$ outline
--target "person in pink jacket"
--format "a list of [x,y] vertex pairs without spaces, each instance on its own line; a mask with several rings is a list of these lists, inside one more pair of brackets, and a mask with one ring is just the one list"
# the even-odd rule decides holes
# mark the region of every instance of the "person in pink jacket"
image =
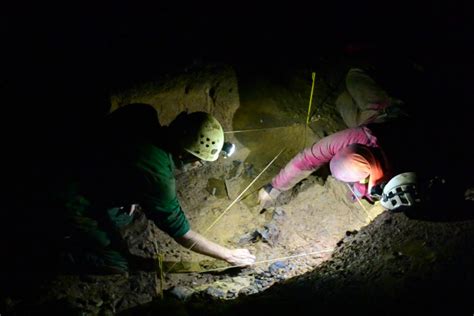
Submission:
[[392,116],[393,110],[402,102],[392,98],[382,89],[363,70],[356,68],[351,68],[346,75],[345,88],[336,101],[336,107],[344,121],[349,128],[323,138],[301,152],[296,156],[273,178],[271,182],[262,188],[259,193],[259,201],[262,208],[272,204],[276,198],[282,191],[286,191],[318,169],[323,165],[328,163],[332,174],[336,179],[348,183],[351,187],[351,200],[363,198],[373,203],[373,190],[380,194],[380,184],[387,181],[391,175],[390,168],[384,153],[380,147],[377,139],[366,125],[374,123],[382,123]]
[[273,178],[271,182],[262,188],[259,193],[260,206],[263,208],[271,205],[280,193],[288,190],[325,164],[329,163],[331,173],[336,179],[350,184],[354,194],[353,198],[364,198],[373,203],[371,192],[377,186],[391,177],[390,168],[384,153],[380,147],[376,138],[368,127],[363,126],[343,130],[323,138],[298,154]]

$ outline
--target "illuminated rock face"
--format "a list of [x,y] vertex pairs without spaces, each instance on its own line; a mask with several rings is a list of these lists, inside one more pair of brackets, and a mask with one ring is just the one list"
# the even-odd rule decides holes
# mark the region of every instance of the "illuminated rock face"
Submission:
[[185,111],[191,112],[200,111],[204,111],[213,114],[219,121],[225,130],[230,130],[232,126],[232,119],[235,112],[239,106],[239,94],[236,75],[233,69],[228,66],[212,66],[207,65],[197,69],[185,70],[178,75],[155,82],[152,82],[123,91],[119,91],[111,97],[111,111],[128,104],[135,103],[143,103],[152,105],[158,112],[160,123],[167,126],[180,112]]

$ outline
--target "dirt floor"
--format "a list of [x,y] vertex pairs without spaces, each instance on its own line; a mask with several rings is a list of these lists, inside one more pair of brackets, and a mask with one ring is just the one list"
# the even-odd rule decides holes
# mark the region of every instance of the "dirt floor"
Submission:
[[[311,87],[311,69],[299,69],[283,72],[257,74],[243,68],[235,69],[236,87],[225,87],[226,91],[239,92],[230,102],[239,102],[227,128],[226,138],[237,145],[236,155],[213,164],[205,163],[187,172],[177,171],[177,184],[180,200],[193,229],[214,241],[226,246],[248,248],[257,258],[257,265],[243,269],[226,269],[227,265],[184,249],[159,230],[140,212],[136,212],[134,224],[123,232],[133,254],[145,258],[163,257],[163,275],[154,271],[135,271],[126,276],[62,275],[43,285],[41,295],[33,298],[3,297],[0,311],[26,313],[35,311],[92,315],[109,315],[117,313],[146,315],[164,311],[168,315],[241,314],[264,310],[269,313],[325,310],[345,306],[356,309],[372,306],[374,312],[390,314],[384,307],[396,310],[398,299],[407,298],[417,308],[427,305],[425,311],[436,311],[448,290],[459,295],[444,302],[454,310],[472,313],[474,306],[466,301],[466,293],[471,293],[473,277],[474,221],[468,214],[454,221],[430,221],[410,218],[404,214],[390,214],[377,204],[353,203],[346,198],[348,187],[328,174],[327,168],[323,168],[280,197],[276,206],[261,211],[257,204],[257,190],[266,183],[304,146],[345,127],[334,106],[334,101],[343,84],[344,75],[348,68],[339,64],[332,66],[324,64],[316,72],[316,84],[309,128],[305,124]],[[285,150],[265,172],[259,174],[282,149]],[[414,294],[425,291],[419,302],[405,293]],[[437,292],[432,289],[438,282],[447,286]],[[257,176],[257,181],[241,194]],[[291,309],[282,302],[291,302]]]

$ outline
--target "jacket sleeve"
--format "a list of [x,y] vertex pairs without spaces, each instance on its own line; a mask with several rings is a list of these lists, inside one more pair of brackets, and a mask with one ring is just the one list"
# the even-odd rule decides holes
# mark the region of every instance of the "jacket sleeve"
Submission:
[[338,151],[351,144],[357,143],[373,147],[378,147],[377,140],[372,134],[370,130],[366,127],[358,127],[344,130],[328,136],[315,143],[298,154],[280,171],[278,175],[274,177],[271,184],[276,190],[285,191],[291,189],[293,186],[330,161]]
[[190,225],[180,205],[177,195],[174,174],[173,175],[174,166],[171,157],[161,150],[153,155],[149,155],[153,158],[148,161],[145,160],[141,162],[141,168],[144,172],[147,184],[141,193],[139,198],[140,204],[146,213],[147,217],[151,220],[162,230],[174,238],[182,236],[190,230]]

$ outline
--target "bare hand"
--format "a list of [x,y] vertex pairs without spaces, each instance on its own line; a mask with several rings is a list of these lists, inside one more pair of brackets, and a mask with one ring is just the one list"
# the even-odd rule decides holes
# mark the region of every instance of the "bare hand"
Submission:
[[258,195],[258,200],[260,209],[263,209],[270,206],[271,205],[273,200],[270,196],[265,190],[263,187],[259,192]]
[[267,208],[275,205],[276,201],[276,199],[280,193],[281,192],[274,188],[271,189],[269,193],[267,192],[265,188],[261,188],[258,195],[258,200],[260,208],[261,209]]
[[249,266],[255,263],[256,257],[250,253],[248,249],[233,249],[229,251],[229,255],[228,256],[225,260],[232,265],[239,266]]

